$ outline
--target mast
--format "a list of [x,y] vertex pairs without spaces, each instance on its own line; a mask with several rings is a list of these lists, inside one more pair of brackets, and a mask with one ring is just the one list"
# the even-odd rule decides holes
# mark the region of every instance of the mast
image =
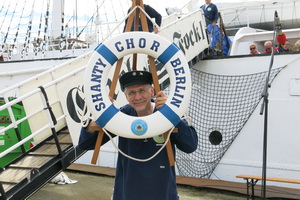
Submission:
[[64,26],[63,22],[64,20],[64,0],[56,0],[54,1],[53,2],[53,11],[52,24],[52,28],[51,37],[56,38],[61,37],[63,36]]

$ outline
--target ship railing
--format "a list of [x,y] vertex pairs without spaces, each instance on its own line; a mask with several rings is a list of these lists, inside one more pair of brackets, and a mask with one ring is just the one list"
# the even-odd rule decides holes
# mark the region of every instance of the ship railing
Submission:
[[[50,69],[38,75],[12,86],[1,91],[0,92],[0,97],[4,99],[4,104],[0,106],[0,112],[7,110],[11,122],[5,127],[2,126],[0,130],[0,136],[10,129],[14,129],[17,135],[19,131],[18,125],[27,120],[29,121],[30,127],[32,133],[29,136],[22,138],[18,136],[19,141],[0,153],[0,159],[20,146],[25,155],[24,147],[23,145],[34,138],[38,138],[37,141],[40,142],[52,135],[56,138],[56,132],[66,127],[66,116],[62,110],[61,100],[59,98],[57,85],[61,82],[84,71],[86,67],[86,63],[90,56],[90,52],[86,54]],[[26,112],[25,118],[17,119],[14,115],[13,106],[17,104],[23,104]],[[20,88],[31,83],[31,81],[34,88],[23,94],[20,93]],[[40,81],[45,83],[37,86],[34,84],[40,84],[34,81],[42,78],[51,79],[50,81]],[[10,96],[12,91],[17,91],[21,95],[12,100]],[[66,66],[70,66],[73,70],[66,70]],[[61,153],[59,145],[57,143],[58,152]],[[34,107],[36,108],[26,109],[26,105],[30,107]],[[62,73],[66,71],[68,73]],[[24,89],[28,91],[28,88]]]

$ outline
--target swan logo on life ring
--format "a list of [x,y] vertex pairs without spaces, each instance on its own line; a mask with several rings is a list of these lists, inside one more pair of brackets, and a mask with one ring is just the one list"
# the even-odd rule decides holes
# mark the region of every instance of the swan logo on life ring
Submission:
[[[181,118],[185,113],[188,107],[191,93],[191,76],[188,64],[185,59],[184,55],[176,45],[156,34],[145,32],[127,32],[116,36],[98,46],[91,56],[86,69],[84,84],[85,98],[86,103],[96,122],[100,127],[105,129],[116,135],[127,138],[150,138],[162,134],[178,124]],[[114,64],[121,58],[127,55],[135,53],[140,53],[145,54],[157,59],[166,69],[170,78],[169,95],[165,105],[151,115],[140,117],[126,115],[117,108],[110,101],[106,84],[109,71]]]

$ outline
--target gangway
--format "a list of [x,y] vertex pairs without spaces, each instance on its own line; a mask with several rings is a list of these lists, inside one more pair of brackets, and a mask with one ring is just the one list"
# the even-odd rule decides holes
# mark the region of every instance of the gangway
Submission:
[[[5,157],[15,149],[18,148],[22,149],[21,153],[17,158],[10,162],[5,164],[0,173],[0,200],[13,199],[25,199],[67,167],[82,155],[85,151],[78,149],[69,132],[66,117],[68,115],[63,109],[64,105],[58,92],[63,91],[62,87],[67,87],[74,88],[71,79],[84,72],[85,64],[89,58],[89,52],[87,54],[68,62],[55,67],[38,75],[12,86],[4,90],[0,91],[0,95],[5,103],[0,106],[0,113],[6,111],[9,115],[7,122],[9,122],[7,126],[1,126],[1,136],[13,136],[7,133],[8,130],[13,130],[18,137],[19,141],[4,151],[0,153],[0,158]],[[23,105],[26,113],[25,117],[15,117],[13,106],[17,104]],[[31,134],[25,137],[20,134],[20,125],[25,121],[29,122]],[[12,101],[9,97],[12,91],[15,91],[20,95]],[[25,149],[23,145],[32,140],[33,147],[28,150]]]
[[81,155],[85,152],[73,146],[68,130],[67,129],[58,132],[58,145],[60,145],[62,151],[60,156],[56,146],[57,145],[53,137],[50,137],[43,142],[33,148],[28,152],[20,158],[15,160],[6,167],[0,174],[0,183],[1,199],[25,199],[48,182],[60,172],[68,167],[72,163]]

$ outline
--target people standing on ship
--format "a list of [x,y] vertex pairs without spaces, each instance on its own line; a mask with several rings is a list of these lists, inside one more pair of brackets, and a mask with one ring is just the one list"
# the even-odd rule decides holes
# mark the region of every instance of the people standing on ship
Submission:
[[276,52],[276,53],[280,54],[291,53],[293,52],[289,49],[290,45],[289,41],[287,40],[282,44],[280,44],[280,45]]
[[205,0],[205,4],[200,7],[204,12],[204,14],[207,26],[208,24],[212,24],[213,27],[216,26],[218,19],[218,9],[216,5],[212,3],[211,4],[211,0]]
[[[162,18],[161,14],[158,12],[153,8],[150,5],[144,4],[144,9],[146,13],[151,17],[149,18],[153,18],[155,19],[155,23],[159,26],[157,27],[157,26],[152,23],[151,20],[146,17],[147,19],[148,28],[149,32],[154,32],[156,35],[158,32],[158,28],[159,27],[161,26]],[[142,28],[141,22],[141,19],[139,19],[139,25],[138,30],[140,31],[144,30]],[[127,18],[125,22],[124,30],[123,31],[124,33],[127,24],[128,18]],[[134,31],[134,21],[132,24],[131,31]],[[128,11],[129,14],[130,10],[130,8]]]
[[250,55],[261,54],[257,49],[256,45],[255,44],[251,44],[249,47],[250,51],[249,55],[250,53]]
[[[142,162],[131,159],[119,153],[117,162],[115,182],[112,200],[179,200],[176,183],[176,176],[174,166],[170,166],[167,154],[166,148],[165,148],[152,159],[146,162]],[[139,117],[150,115],[154,112],[158,111],[167,101],[167,97],[163,91],[160,91],[156,94],[156,98],[153,102],[154,92],[154,88],[152,85],[152,73],[145,71],[130,71],[121,76],[120,81],[121,88],[124,93],[126,98],[129,103],[119,110],[127,115]],[[157,153],[165,141],[163,134],[152,138],[142,139],[132,139],[119,137],[118,147],[123,152],[132,157],[142,159],[146,159]],[[184,120],[180,120],[176,127],[179,132],[171,134],[170,139],[175,159],[175,146],[182,151],[188,153],[192,153],[197,149],[198,137],[195,129]],[[79,141],[79,148],[86,150],[93,150],[98,136],[99,127],[93,120],[86,128],[82,128]],[[102,144],[105,144],[110,139],[105,133]],[[109,133],[113,136],[116,135]]]
[[266,41],[264,44],[265,52],[264,50],[263,54],[268,54],[272,53],[272,49],[273,45],[271,41]]
[[209,24],[207,27],[207,31],[210,36],[211,34],[211,38],[210,47],[213,51],[214,56],[215,55],[219,55],[219,52],[222,52],[222,55],[227,56],[229,51],[230,46],[232,43],[232,42],[222,31],[222,44],[220,44],[220,29],[218,25],[214,26],[211,25],[213,24]]

